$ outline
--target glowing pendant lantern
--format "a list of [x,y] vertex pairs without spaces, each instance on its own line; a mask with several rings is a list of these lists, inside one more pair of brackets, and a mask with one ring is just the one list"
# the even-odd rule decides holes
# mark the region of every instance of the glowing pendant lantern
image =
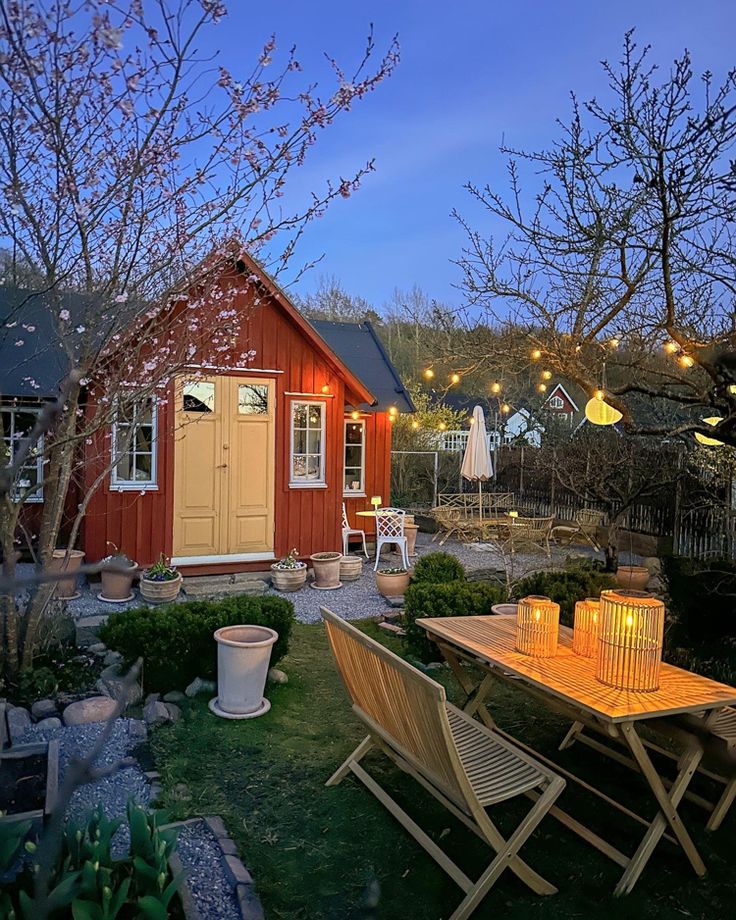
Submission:
[[657,691],[659,685],[659,675],[662,656],[665,610],[663,602],[644,592],[616,590],[605,590],[601,594],[599,633],[599,644],[596,677],[602,683],[620,690],[643,692]]
[[557,649],[560,607],[547,596],[530,595],[520,600],[517,609],[516,650],[532,657],[555,657]]
[[585,600],[576,602],[574,616],[573,652],[583,657],[594,658],[598,652],[598,629],[600,610],[600,602],[598,598],[586,598]]
[[585,407],[585,417],[593,424],[601,426],[609,426],[614,425],[620,421],[623,417],[621,412],[604,401],[603,392],[599,390],[587,403]]
[[[724,446],[724,442],[718,439],[709,437],[698,432],[695,432],[695,439],[700,443],[706,446]],[[701,420],[712,427],[714,427],[723,421],[722,417],[711,417]]]

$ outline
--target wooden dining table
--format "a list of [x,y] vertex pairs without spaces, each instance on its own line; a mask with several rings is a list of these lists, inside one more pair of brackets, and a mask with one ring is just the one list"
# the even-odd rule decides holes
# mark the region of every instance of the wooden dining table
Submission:
[[[680,846],[696,875],[703,876],[707,869],[677,809],[704,754],[695,734],[678,751],[677,774],[670,784],[659,775],[640,728],[682,713],[703,713],[706,728],[723,708],[736,704],[735,688],[665,663],[661,665],[659,689],[653,692],[621,691],[597,681],[595,659],[581,657],[572,651],[572,630],[561,626],[557,654],[551,658],[530,657],[515,650],[516,618],[508,615],[429,618],[416,620],[439,648],[468,698],[464,712],[476,717],[612,807],[646,828],[640,843],[632,856],[624,853],[585,824],[556,806],[550,814],[624,869],[615,889],[615,895],[630,893],[662,838]],[[512,682],[551,710],[568,717],[576,726],[586,725],[625,745],[657,808],[653,818],[647,818],[525,744],[523,739],[510,735],[495,723],[488,703],[497,680]],[[463,663],[477,665],[476,677]]]

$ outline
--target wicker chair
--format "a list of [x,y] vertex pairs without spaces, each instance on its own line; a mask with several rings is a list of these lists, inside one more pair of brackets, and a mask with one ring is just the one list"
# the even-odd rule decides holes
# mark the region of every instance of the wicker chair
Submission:
[[[339,784],[351,771],[377,798],[464,892],[465,897],[449,920],[461,920],[470,916],[507,866],[537,894],[552,894],[557,890],[518,857],[519,849],[551,808],[566,782],[507,741],[447,702],[443,687],[330,611],[321,608],[330,644],[357,717],[367,726],[368,735],[326,783],[330,786]],[[474,883],[364,769],[360,762],[371,749],[378,749],[418,782],[494,850],[497,855]],[[505,839],[487,815],[486,807],[526,794],[536,802],[509,838]]]
[[568,544],[573,542],[581,537],[583,543],[589,543],[596,551],[600,550],[600,546],[597,540],[597,528],[605,521],[605,512],[593,509],[580,509],[574,513],[573,522],[552,527],[552,537],[557,542],[563,541]]
[[545,552],[550,559],[550,540],[554,518],[554,516],[536,518],[530,517],[510,517],[505,542],[512,551],[516,551],[522,548],[538,549]]

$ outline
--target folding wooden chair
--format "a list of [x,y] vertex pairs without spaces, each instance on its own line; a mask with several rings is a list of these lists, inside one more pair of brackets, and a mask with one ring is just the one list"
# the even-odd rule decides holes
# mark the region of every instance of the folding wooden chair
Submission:
[[[528,866],[518,855],[521,847],[553,805],[566,784],[564,780],[512,744],[447,702],[443,687],[327,609],[321,608],[332,650],[355,713],[368,727],[368,735],[326,783],[330,786],[338,784],[351,772],[363,783],[465,893],[465,897],[449,920],[461,920],[470,916],[507,866],[537,894],[553,894],[557,889]],[[474,883],[360,765],[360,761],[375,747],[411,776],[496,852],[496,856]],[[505,840],[484,809],[524,793],[536,801],[512,835]]]

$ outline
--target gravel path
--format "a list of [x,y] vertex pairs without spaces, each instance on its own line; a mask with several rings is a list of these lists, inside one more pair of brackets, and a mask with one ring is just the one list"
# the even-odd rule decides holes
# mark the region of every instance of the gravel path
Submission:
[[235,894],[223,866],[220,849],[214,836],[203,820],[183,826],[178,838],[177,852],[188,875],[188,885],[196,905],[203,917],[215,920],[242,920]]

